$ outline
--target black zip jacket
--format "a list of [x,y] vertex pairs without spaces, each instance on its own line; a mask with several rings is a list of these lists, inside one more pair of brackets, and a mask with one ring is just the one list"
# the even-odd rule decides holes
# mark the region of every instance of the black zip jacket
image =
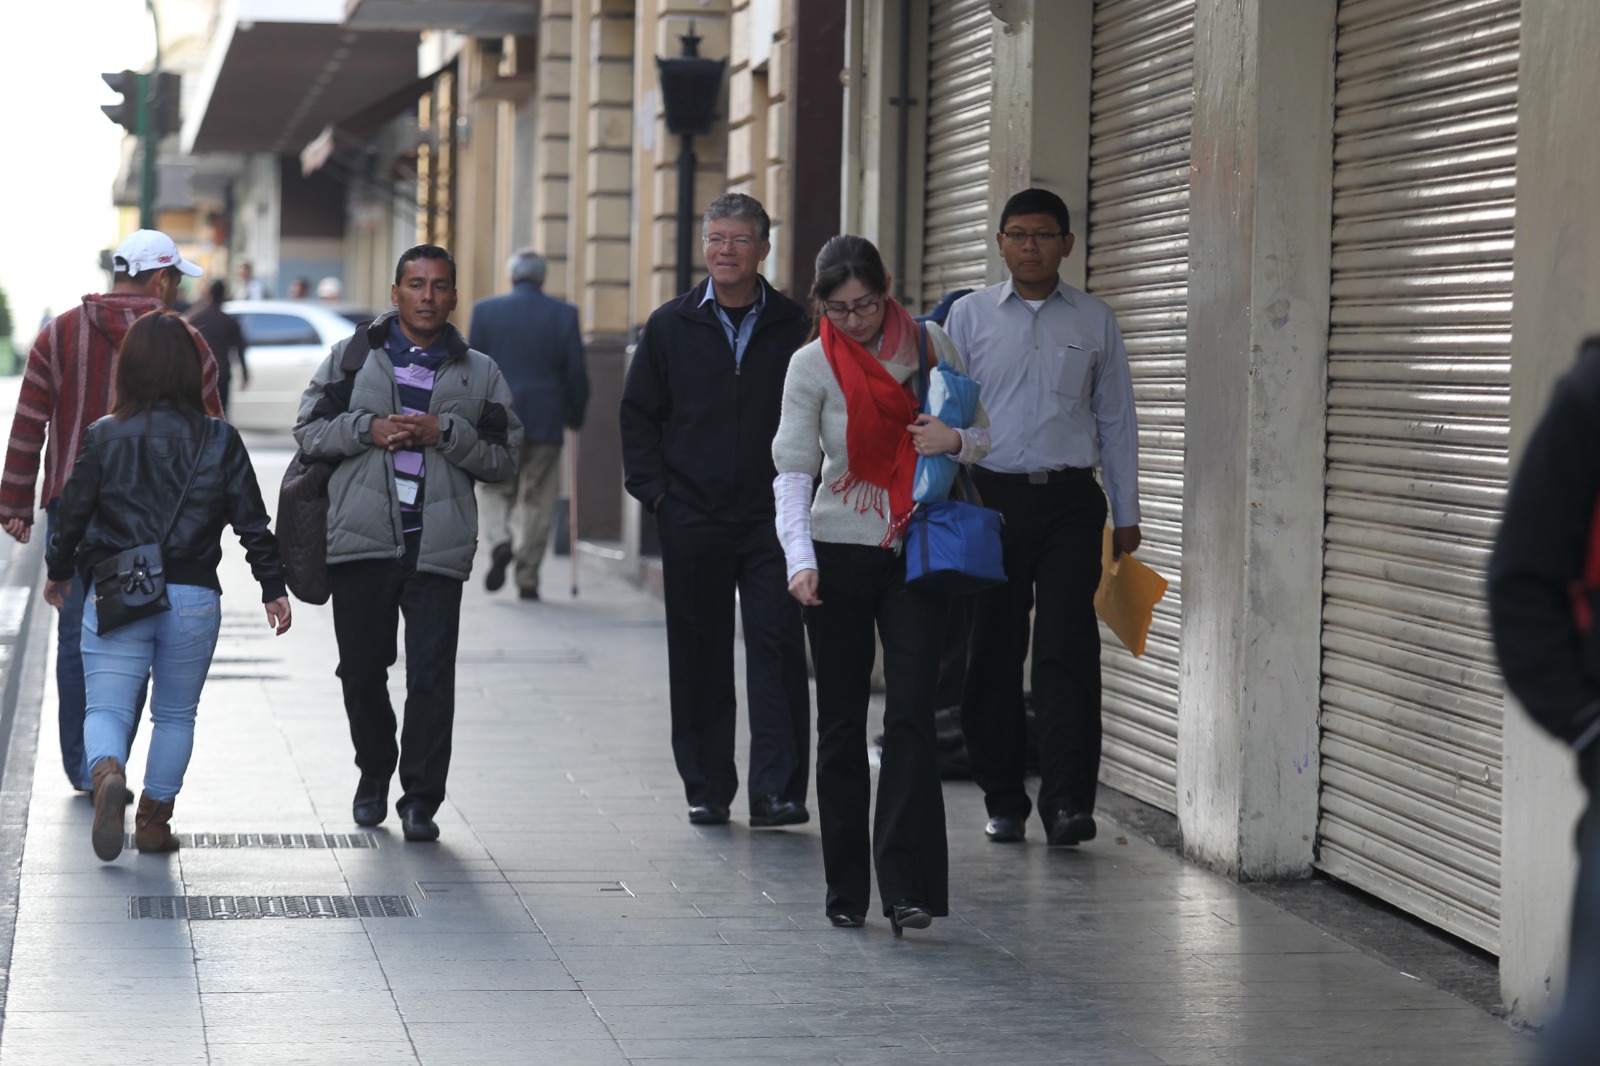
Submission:
[[[1564,741],[1593,749],[1591,727],[1600,722],[1600,595],[1581,581],[1600,489],[1600,337],[1584,342],[1574,367],[1558,382],[1547,410],[1532,435],[1511,484],[1502,522],[1489,564],[1488,601],[1492,634],[1507,687],[1541,726]],[[1593,622],[1585,631],[1577,617],[1585,602]]]
[[711,518],[731,522],[771,520],[774,516],[772,443],[780,420],[784,380],[792,354],[805,343],[809,322],[803,307],[761,281],[766,301],[740,366],[712,305],[699,306],[710,280],[657,309],[647,321],[628,371],[620,409],[625,488],[648,507],[663,491]]
[[[120,422],[108,415],[89,426],[58,507],[55,537],[47,547],[46,560],[50,579],[61,581],[73,577],[75,569],[85,580],[96,563],[141,544],[160,542],[196,460],[202,426],[164,403],[147,416],[138,414]],[[207,419],[210,428],[195,479],[162,552],[167,584],[199,586],[221,591],[217,575],[224,524],[233,525],[266,603],[287,595],[278,548],[246,448],[235,428],[220,419]]]

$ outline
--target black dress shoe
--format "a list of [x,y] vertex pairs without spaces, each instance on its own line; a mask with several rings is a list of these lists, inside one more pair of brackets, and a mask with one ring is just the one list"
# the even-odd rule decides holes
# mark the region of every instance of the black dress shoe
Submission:
[[720,825],[728,823],[730,816],[730,810],[727,806],[705,805],[696,805],[689,808],[688,819],[691,824],[700,825]]
[[387,812],[387,782],[377,782],[364,776],[360,780],[352,802],[352,815],[356,825],[364,827],[373,827],[383,823]]
[[752,804],[749,822],[751,827],[775,827],[803,824],[809,822],[809,813],[804,806],[785,799],[776,792],[756,799]]
[[903,928],[924,929],[931,925],[933,918],[931,912],[924,906],[909,900],[901,900],[893,904],[889,915],[893,932],[896,937],[901,937]]
[[536,588],[523,588],[519,590],[519,599],[526,601],[539,601],[541,597]]
[[989,820],[985,830],[986,836],[991,843],[1013,843],[1022,842],[1025,838],[1025,821],[1021,818],[1010,816],[996,816]]
[[842,910],[831,910],[827,912],[827,916],[833,926],[837,928],[859,928],[863,926],[865,921],[865,915]]
[[401,813],[401,822],[404,838],[411,842],[427,842],[436,841],[440,834],[439,828],[430,815],[417,804],[405,808]]
[[491,554],[491,565],[485,577],[485,587],[487,591],[492,592],[499,590],[505,584],[507,569],[513,558],[513,550],[510,543],[501,543],[493,547]]
[[1094,839],[1097,833],[1096,823],[1090,814],[1070,809],[1061,809],[1057,811],[1048,833],[1047,841],[1050,846],[1072,846]]

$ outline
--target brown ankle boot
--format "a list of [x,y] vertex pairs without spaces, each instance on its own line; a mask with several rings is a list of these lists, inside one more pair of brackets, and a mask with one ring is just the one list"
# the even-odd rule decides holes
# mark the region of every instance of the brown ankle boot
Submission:
[[147,793],[141,793],[135,819],[135,845],[141,853],[173,851],[179,849],[179,841],[170,829],[169,824],[174,808],[174,803],[154,801]]
[[114,756],[100,759],[91,769],[94,809],[92,828],[92,843],[95,855],[105,861],[111,861],[119,856],[125,844],[125,773],[122,765]]

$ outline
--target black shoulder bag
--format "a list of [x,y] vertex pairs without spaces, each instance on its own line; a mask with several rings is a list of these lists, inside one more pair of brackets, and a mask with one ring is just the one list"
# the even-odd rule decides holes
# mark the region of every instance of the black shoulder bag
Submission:
[[97,635],[103,635],[134,622],[170,610],[162,554],[166,540],[172,533],[203,459],[203,454],[211,432],[211,421],[204,423],[194,464],[159,543],[144,544],[124,551],[95,565],[92,570],[93,596],[97,617]]

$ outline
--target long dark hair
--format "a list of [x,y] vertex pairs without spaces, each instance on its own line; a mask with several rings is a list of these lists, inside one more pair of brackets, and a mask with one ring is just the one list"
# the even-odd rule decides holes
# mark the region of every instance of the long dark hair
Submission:
[[191,329],[180,315],[170,310],[157,310],[146,313],[136,320],[126,335],[119,350],[115,381],[115,398],[111,413],[119,421],[125,421],[138,413],[150,414],[160,403],[169,403],[194,421],[206,416],[202,386],[202,356]]
[[812,319],[811,340],[819,335],[824,303],[837,289],[851,279],[858,280],[874,293],[884,296],[888,294],[888,275],[879,251],[872,242],[858,235],[842,234],[829,238],[816,257],[813,283],[809,294],[812,302]]

